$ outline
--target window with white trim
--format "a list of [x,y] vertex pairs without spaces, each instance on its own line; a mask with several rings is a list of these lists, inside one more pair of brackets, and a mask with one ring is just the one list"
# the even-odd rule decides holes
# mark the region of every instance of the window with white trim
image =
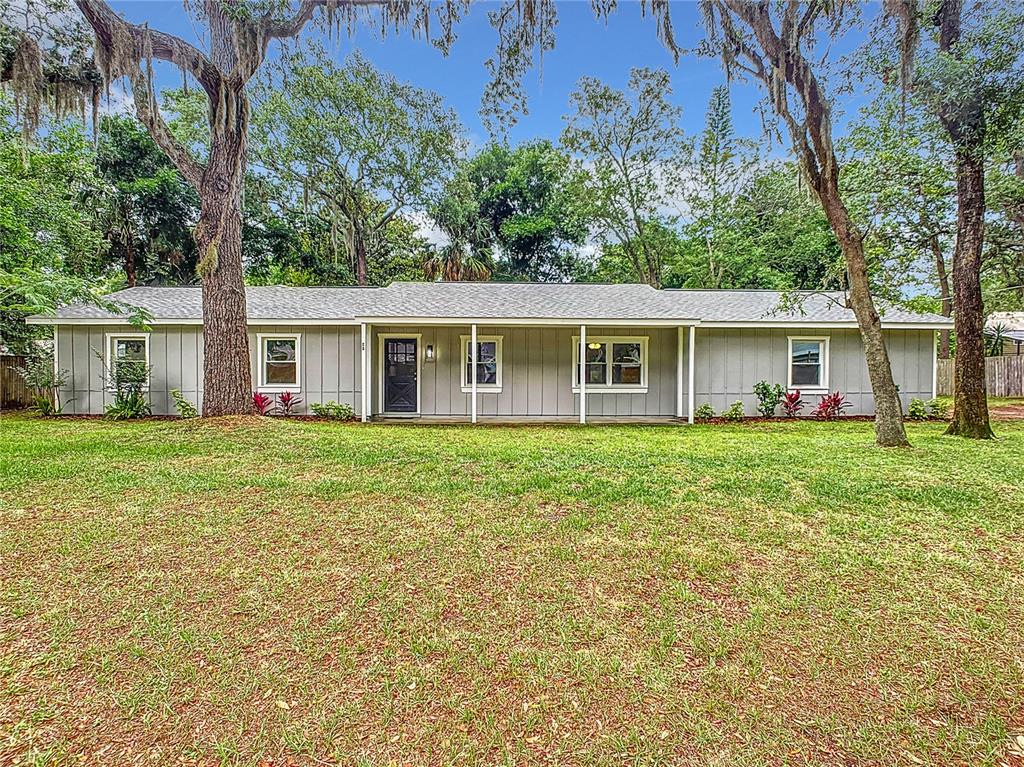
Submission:
[[[502,386],[502,336],[484,336],[478,335],[477,340],[476,380],[478,391],[500,391]],[[472,391],[473,367],[471,356],[471,336],[461,336],[462,360],[462,391]]]
[[582,368],[588,390],[637,390],[647,388],[647,337],[587,337],[584,364],[579,362],[579,337],[573,337],[573,389],[579,389],[580,375]]
[[285,391],[299,389],[300,334],[259,334],[258,338],[259,370],[259,389],[273,391]]
[[129,373],[126,369],[125,379],[138,380],[138,376],[145,376],[145,386],[149,386],[149,337],[147,333],[128,333],[124,334],[107,334],[107,367],[112,380],[111,385],[120,378],[118,371],[119,366],[131,366],[137,370]]
[[789,337],[788,389],[824,390],[828,388],[828,337]]

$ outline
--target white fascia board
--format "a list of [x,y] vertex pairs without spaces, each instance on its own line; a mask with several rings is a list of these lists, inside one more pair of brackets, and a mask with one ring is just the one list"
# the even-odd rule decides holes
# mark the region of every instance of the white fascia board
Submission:
[[[248,318],[246,323],[250,326],[357,326],[361,324],[352,319],[290,319],[284,318],[272,319]],[[109,325],[126,326],[131,324],[127,318],[67,318],[34,316],[26,319],[27,323],[33,325]],[[204,322],[200,319],[186,318],[155,318],[145,324],[152,326],[164,326],[168,325],[183,326],[202,326]]]
[[474,324],[489,327],[512,326],[571,326],[578,327],[582,323],[592,326],[605,327],[644,327],[675,327],[701,324],[700,320],[691,318],[683,319],[663,319],[579,318],[575,319],[559,318],[447,317],[414,317],[410,316],[384,317],[366,317],[356,317],[356,322],[372,322],[379,325],[403,325],[466,326]]
[[[781,321],[767,320],[765,321],[704,321],[698,324],[704,328],[820,328],[843,329],[858,329],[858,324],[854,321],[813,321],[809,320],[791,321]],[[947,329],[953,329],[953,323],[936,323],[924,322],[902,323],[888,323],[883,320],[882,325],[883,330],[928,330],[935,331]]]

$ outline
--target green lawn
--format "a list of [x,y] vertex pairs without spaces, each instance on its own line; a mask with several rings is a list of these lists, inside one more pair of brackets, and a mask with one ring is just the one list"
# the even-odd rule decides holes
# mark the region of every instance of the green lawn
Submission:
[[0,764],[271,764],[862,765],[1020,765],[1010,748],[1024,729],[1024,422],[996,424],[1000,440],[980,444],[942,437],[939,424],[911,425],[912,450],[885,451],[872,447],[870,423],[665,427],[417,427],[348,425],[262,419],[217,422],[54,420],[3,417],[0,428]]

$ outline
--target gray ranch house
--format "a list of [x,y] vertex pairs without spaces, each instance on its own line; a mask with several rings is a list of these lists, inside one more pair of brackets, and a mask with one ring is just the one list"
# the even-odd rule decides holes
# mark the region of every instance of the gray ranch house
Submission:
[[[825,392],[840,390],[852,401],[851,414],[873,414],[874,407],[862,346],[854,317],[840,293],[813,292],[784,297],[773,290],[661,290],[633,284],[399,283],[380,288],[248,287],[247,294],[253,386],[271,396],[293,391],[302,397],[302,413],[310,404],[331,401],[350,404],[362,420],[410,419],[469,421],[692,421],[696,407],[709,402],[718,412],[741,399],[748,414],[755,413],[754,384],[762,379],[801,391],[809,410]],[[203,355],[201,289],[136,287],[109,296],[122,305],[143,308],[152,318],[145,333],[126,323],[127,316],[84,305],[66,306],[51,317],[36,316],[31,322],[54,325],[56,366],[70,374],[61,400],[71,400],[64,412],[99,415],[112,398],[103,373],[105,364],[124,358],[145,360],[151,369],[148,391],[154,414],[174,413],[173,388],[201,407]],[[936,331],[953,327],[949,319],[887,306],[881,316],[894,373],[906,409],[911,399],[935,396]]]

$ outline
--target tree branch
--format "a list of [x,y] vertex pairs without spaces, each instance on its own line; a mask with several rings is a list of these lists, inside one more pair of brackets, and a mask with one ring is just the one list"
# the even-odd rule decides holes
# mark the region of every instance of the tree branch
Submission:
[[108,47],[114,44],[114,39],[117,31],[129,35],[140,59],[145,35],[151,47],[153,58],[170,62],[190,73],[204,89],[211,98],[216,98],[223,76],[201,51],[177,36],[129,23],[116,14],[104,0],[75,0],[76,4],[93,30],[99,42]]
[[126,36],[131,40],[134,65],[130,72],[103,73],[105,77],[114,74],[127,76],[132,86],[133,98],[138,118],[147,128],[154,141],[174,164],[188,183],[198,190],[203,174],[203,166],[171,132],[152,99],[152,84],[141,68],[142,53],[152,51],[152,57],[170,62],[190,72],[205,90],[209,98],[214,99],[221,86],[222,76],[201,51],[175,36],[130,24],[122,19],[102,0],[76,0],[76,3],[95,33],[97,46],[102,46],[108,57],[118,59],[123,63],[125,52],[118,50],[117,38]]

